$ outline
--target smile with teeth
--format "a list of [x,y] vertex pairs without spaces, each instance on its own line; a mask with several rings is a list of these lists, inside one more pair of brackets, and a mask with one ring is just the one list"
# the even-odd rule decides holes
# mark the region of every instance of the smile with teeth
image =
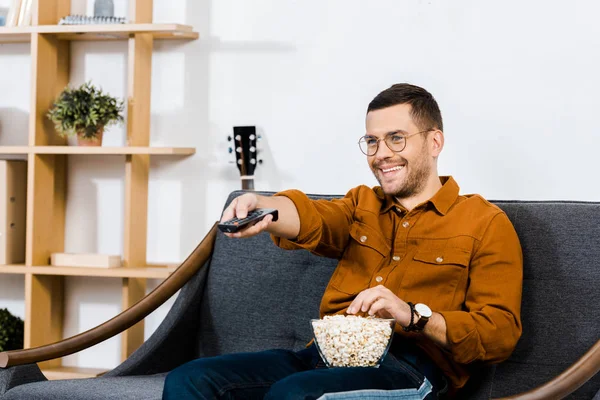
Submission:
[[383,173],[387,173],[395,171],[398,171],[404,168],[403,164],[395,167],[385,169],[381,169]]

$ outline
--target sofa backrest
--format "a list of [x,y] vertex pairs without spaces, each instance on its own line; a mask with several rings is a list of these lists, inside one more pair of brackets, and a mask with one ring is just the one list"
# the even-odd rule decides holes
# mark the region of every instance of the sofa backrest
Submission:
[[[319,317],[320,299],[335,268],[337,260],[318,257],[306,251],[285,251],[274,245],[269,235],[264,233],[255,237],[244,239],[232,239],[221,234],[217,236],[201,309],[200,342],[199,355],[203,356],[244,351],[255,351],[273,348],[301,349],[311,340],[310,319]],[[237,191],[230,195],[226,205],[243,192]],[[321,198],[330,198],[333,196],[317,196]]]
[[[524,257],[524,274],[522,306],[523,335],[510,359],[497,366],[491,393],[494,398],[529,390],[555,377],[577,360],[600,339],[600,203],[581,202],[527,201],[495,201],[507,214],[514,225],[522,245]],[[568,398],[591,399],[600,387],[600,375],[597,375]]]
[[[475,387],[486,387],[485,395],[475,389],[472,398],[509,395],[533,388],[556,376],[576,360],[599,339],[600,291],[600,203],[522,201],[496,201],[507,214],[518,232],[524,252],[524,282],[522,308],[524,334],[510,359],[496,367],[495,373],[484,374],[486,382],[476,382]],[[287,251],[277,248],[266,233],[247,239],[231,239],[219,233],[215,246],[201,308],[199,335],[200,339],[199,356],[278,348],[301,349],[311,338],[309,319],[318,317],[320,299],[338,261],[315,256],[304,250]],[[600,377],[596,377],[577,391],[573,398],[591,398],[600,387]],[[236,191],[229,196],[226,205],[243,191]],[[331,198],[340,196],[310,195],[311,198]]]

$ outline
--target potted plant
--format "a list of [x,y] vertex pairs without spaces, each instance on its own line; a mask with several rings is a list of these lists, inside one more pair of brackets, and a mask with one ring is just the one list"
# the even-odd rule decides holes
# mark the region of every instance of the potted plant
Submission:
[[7,309],[0,309],[0,352],[5,351],[21,349],[23,348],[24,331],[24,321],[18,317],[12,315]]
[[65,88],[55,101],[47,116],[53,122],[58,133],[62,136],[77,135],[77,141],[79,146],[101,146],[105,126],[124,122],[123,112],[124,106],[123,101],[113,97],[91,84],[91,82],[87,82],[76,88]]

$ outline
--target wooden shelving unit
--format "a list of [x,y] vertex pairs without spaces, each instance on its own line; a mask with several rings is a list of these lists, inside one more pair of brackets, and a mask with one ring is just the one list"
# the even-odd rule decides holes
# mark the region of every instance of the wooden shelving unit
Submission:
[[179,155],[183,156],[192,155],[196,152],[194,148],[151,147],[136,146],[114,147],[90,147],[60,146],[4,146],[0,147],[0,154],[47,154],[100,155],[131,155],[135,154],[142,155]]
[[0,27],[0,43],[25,43],[33,41],[33,35],[42,34],[51,35],[59,40],[73,41],[124,40],[141,33],[152,35],[153,39],[174,39],[178,40],[185,39],[192,40],[198,38],[198,32],[193,32],[192,27],[186,25],[172,24],[162,24],[142,23],[140,24],[122,24],[100,25],[45,25],[22,27]]
[[135,267],[133,266],[125,268],[103,268],[81,267],[63,267],[41,266],[9,265],[0,266],[0,274],[28,274],[43,275],[66,276],[106,277],[129,278],[163,279],[168,277],[176,268],[175,266],[161,267]]
[[[147,279],[164,279],[175,270],[175,266],[148,266],[146,256],[148,179],[151,155],[186,157],[195,153],[195,148],[150,147],[150,105],[153,40],[195,40],[199,36],[190,26],[175,24],[152,24],[153,0],[129,0],[129,23],[117,25],[83,25],[71,26],[57,25],[60,18],[70,14],[71,0],[34,1],[32,27],[0,28],[0,44],[15,43],[30,43],[32,73],[31,88],[31,106],[27,146],[0,146],[0,154],[25,156],[28,164],[27,188],[26,253],[24,265],[0,265],[0,274],[21,274],[25,276],[25,347],[30,348],[62,340],[63,322],[63,289],[65,276],[111,277],[122,279],[122,309],[129,308],[145,295]],[[70,41],[127,40],[128,47],[127,147],[69,147],[65,138],[60,138],[45,116],[54,99],[70,81]],[[66,196],[66,174],[69,155],[93,155],[98,156],[117,155],[125,157],[125,211],[123,268],[101,268],[53,267],[48,265],[51,252],[64,252]],[[39,364],[47,377],[53,379],[95,376],[102,372],[96,369],[63,367],[61,360],[52,360]],[[122,334],[121,359],[125,359],[144,342],[144,326],[142,321]]]

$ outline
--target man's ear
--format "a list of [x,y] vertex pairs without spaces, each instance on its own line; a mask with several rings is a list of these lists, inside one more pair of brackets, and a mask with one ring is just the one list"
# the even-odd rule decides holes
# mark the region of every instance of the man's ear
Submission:
[[431,144],[431,150],[432,154],[431,155],[435,158],[437,158],[441,152],[444,146],[444,134],[441,130],[437,129],[432,132],[431,139],[432,137]]

